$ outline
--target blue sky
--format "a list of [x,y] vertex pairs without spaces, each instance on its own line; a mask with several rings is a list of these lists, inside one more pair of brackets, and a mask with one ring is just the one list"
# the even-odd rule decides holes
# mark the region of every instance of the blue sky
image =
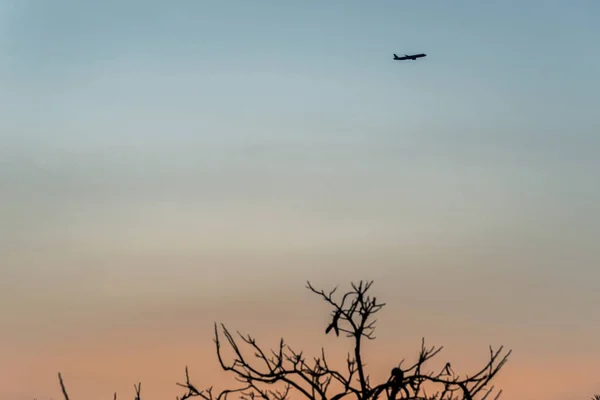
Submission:
[[[357,158],[357,163],[396,163],[401,158],[411,163],[491,164],[492,168],[523,166],[568,175],[595,164],[599,82],[595,77],[600,57],[593,49],[597,30],[593,19],[600,6],[592,2],[545,2],[543,7],[538,3],[507,2],[497,3],[469,2],[429,4],[384,1],[368,7],[361,2],[246,2],[228,3],[181,1],[174,5],[164,2],[57,2],[15,1],[3,3],[2,79],[3,139],[11,160],[41,151],[50,163],[88,151],[102,157],[129,159],[159,157],[165,170],[201,159],[231,165],[242,163],[280,165],[281,159],[310,168],[309,156],[331,164],[336,157]],[[390,63],[391,53],[427,52],[429,57],[416,63]],[[83,161],[93,169],[94,155]]]
[[[61,130],[78,130],[70,109],[80,114],[92,113],[115,132],[90,133],[47,132],[59,143],[92,141],[88,136],[102,136],[106,142],[143,138],[161,143],[191,140],[190,136],[208,141],[218,134],[198,135],[190,125],[206,118],[205,127],[226,130],[226,135],[242,135],[234,122],[285,137],[282,125],[302,136],[334,137],[387,135],[402,136],[401,130],[427,129],[426,140],[447,140],[467,145],[468,139],[485,138],[490,146],[517,148],[534,144],[583,149],[592,135],[598,84],[594,76],[600,57],[594,50],[594,13],[599,7],[590,1],[567,6],[562,2],[529,3],[507,2],[492,4],[473,2],[426,4],[399,2],[379,2],[370,8],[358,1],[321,3],[241,2],[228,3],[180,1],[176,6],[163,2],[22,2],[6,2],[2,79],[9,90],[3,91],[3,107],[22,130],[29,125],[29,136],[40,138],[48,128],[33,128],[29,111],[33,106],[39,115],[38,124],[70,124]],[[389,63],[390,53],[428,52],[429,58],[416,64]],[[188,119],[188,129],[179,129],[167,136],[155,123],[182,124]],[[118,120],[146,127],[119,133]],[[565,130],[576,127],[581,131],[569,135]],[[335,135],[334,130],[343,130],[345,135]]]
[[[412,290],[451,281],[463,296],[493,296],[493,311],[507,320],[502,331],[528,361],[546,350],[525,338],[569,325],[569,332],[540,342],[552,347],[557,358],[596,345],[600,321],[591,317],[598,302],[600,205],[600,100],[599,3],[594,1],[411,2],[403,1],[132,1],[0,0],[0,244],[4,259],[0,275],[0,304],[7,317],[5,330],[27,348],[24,332],[50,333],[23,316],[54,315],[52,309],[78,295],[73,315],[93,308],[100,315],[116,308],[127,315],[126,293],[137,293],[149,309],[169,309],[171,302],[193,305],[197,298],[179,297],[181,283],[192,289],[195,277],[203,281],[204,296],[217,301],[228,284],[241,288],[247,279],[258,276],[265,287],[280,279],[300,289],[308,276],[379,276],[393,299],[392,277],[406,276]],[[392,53],[423,53],[428,57],[412,62],[393,62]],[[498,280],[495,288],[481,289],[491,277]],[[247,277],[238,282],[227,281],[234,272]],[[504,284],[513,296],[500,300]],[[421,315],[437,315],[438,310],[424,308]],[[516,335],[527,320],[527,334]]]

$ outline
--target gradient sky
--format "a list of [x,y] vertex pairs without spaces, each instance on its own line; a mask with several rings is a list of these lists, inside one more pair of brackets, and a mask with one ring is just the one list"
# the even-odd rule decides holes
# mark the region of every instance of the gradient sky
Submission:
[[[506,400],[588,398],[600,389],[600,247],[600,48],[600,1],[584,1],[300,1],[0,0],[0,377],[0,399],[60,398],[56,373],[62,370],[73,398],[92,400],[132,395],[132,383],[142,380],[146,400],[175,397],[186,364],[200,387],[230,382],[218,371],[211,336],[215,319],[276,345],[279,335],[312,352],[322,343],[344,351],[344,344],[323,335],[328,310],[303,287],[307,279],[323,287],[363,278],[376,280],[372,291],[389,305],[380,317],[378,341],[370,344],[367,360],[375,376],[384,376],[400,358],[415,356],[421,336],[448,349],[442,354],[466,373],[485,360],[488,345],[505,345],[515,352],[498,379]],[[392,53],[426,52],[428,57],[414,62],[392,62]]]

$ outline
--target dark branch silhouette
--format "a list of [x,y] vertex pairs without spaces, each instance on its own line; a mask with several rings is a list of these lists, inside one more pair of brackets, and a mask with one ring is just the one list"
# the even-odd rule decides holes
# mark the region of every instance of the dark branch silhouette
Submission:
[[[217,358],[223,370],[231,372],[238,383],[236,388],[214,392],[212,387],[200,390],[191,381],[187,367],[185,371],[185,383],[177,383],[187,391],[177,400],[184,400],[196,397],[206,400],[226,400],[231,394],[242,400],[282,400],[301,397],[311,400],[340,400],[347,397],[358,400],[375,400],[379,399],[396,400],[461,400],[488,399],[494,390],[490,383],[507,361],[511,351],[504,352],[502,346],[496,350],[490,349],[489,361],[474,374],[461,376],[455,373],[448,361],[439,373],[425,370],[425,364],[441,352],[442,347],[427,347],[423,338],[417,361],[403,368],[404,360],[391,370],[389,378],[379,383],[372,383],[363,361],[362,346],[364,340],[374,340],[375,322],[374,316],[386,305],[368,294],[373,282],[351,283],[351,289],[338,299],[334,298],[337,287],[328,292],[316,289],[308,282],[306,287],[332,307],[332,319],[325,331],[326,335],[333,329],[338,337],[341,332],[352,341],[352,351],[347,354],[345,371],[331,368],[323,347],[320,355],[309,360],[302,352],[295,350],[281,339],[276,350],[265,351],[252,336],[236,332],[235,337],[223,324],[214,326],[214,330]],[[226,362],[221,351],[224,342],[233,352],[233,360]],[[252,351],[253,357],[248,359],[243,353],[240,344]],[[141,383],[135,387],[135,400],[141,400]],[[69,399],[60,374],[58,375],[65,400]],[[431,396],[425,392],[432,388],[436,390]],[[496,400],[502,394],[501,390],[495,395]]]
[[65,400],[70,400],[63,380],[60,371],[58,374],[59,381],[63,395]]

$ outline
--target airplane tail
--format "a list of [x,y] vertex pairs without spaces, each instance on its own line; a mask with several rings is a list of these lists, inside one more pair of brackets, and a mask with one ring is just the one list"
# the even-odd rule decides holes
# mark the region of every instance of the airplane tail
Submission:
[[400,57],[396,56],[398,55],[394,53],[393,56],[394,54],[394,59],[398,59]]

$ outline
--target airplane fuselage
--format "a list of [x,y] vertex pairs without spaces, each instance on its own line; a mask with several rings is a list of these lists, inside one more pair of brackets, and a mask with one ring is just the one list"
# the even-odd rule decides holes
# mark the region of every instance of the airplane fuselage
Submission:
[[426,54],[422,53],[418,54],[410,55],[405,54],[404,57],[398,57],[395,53],[394,56],[394,60],[416,60],[417,58],[421,58],[426,56]]

